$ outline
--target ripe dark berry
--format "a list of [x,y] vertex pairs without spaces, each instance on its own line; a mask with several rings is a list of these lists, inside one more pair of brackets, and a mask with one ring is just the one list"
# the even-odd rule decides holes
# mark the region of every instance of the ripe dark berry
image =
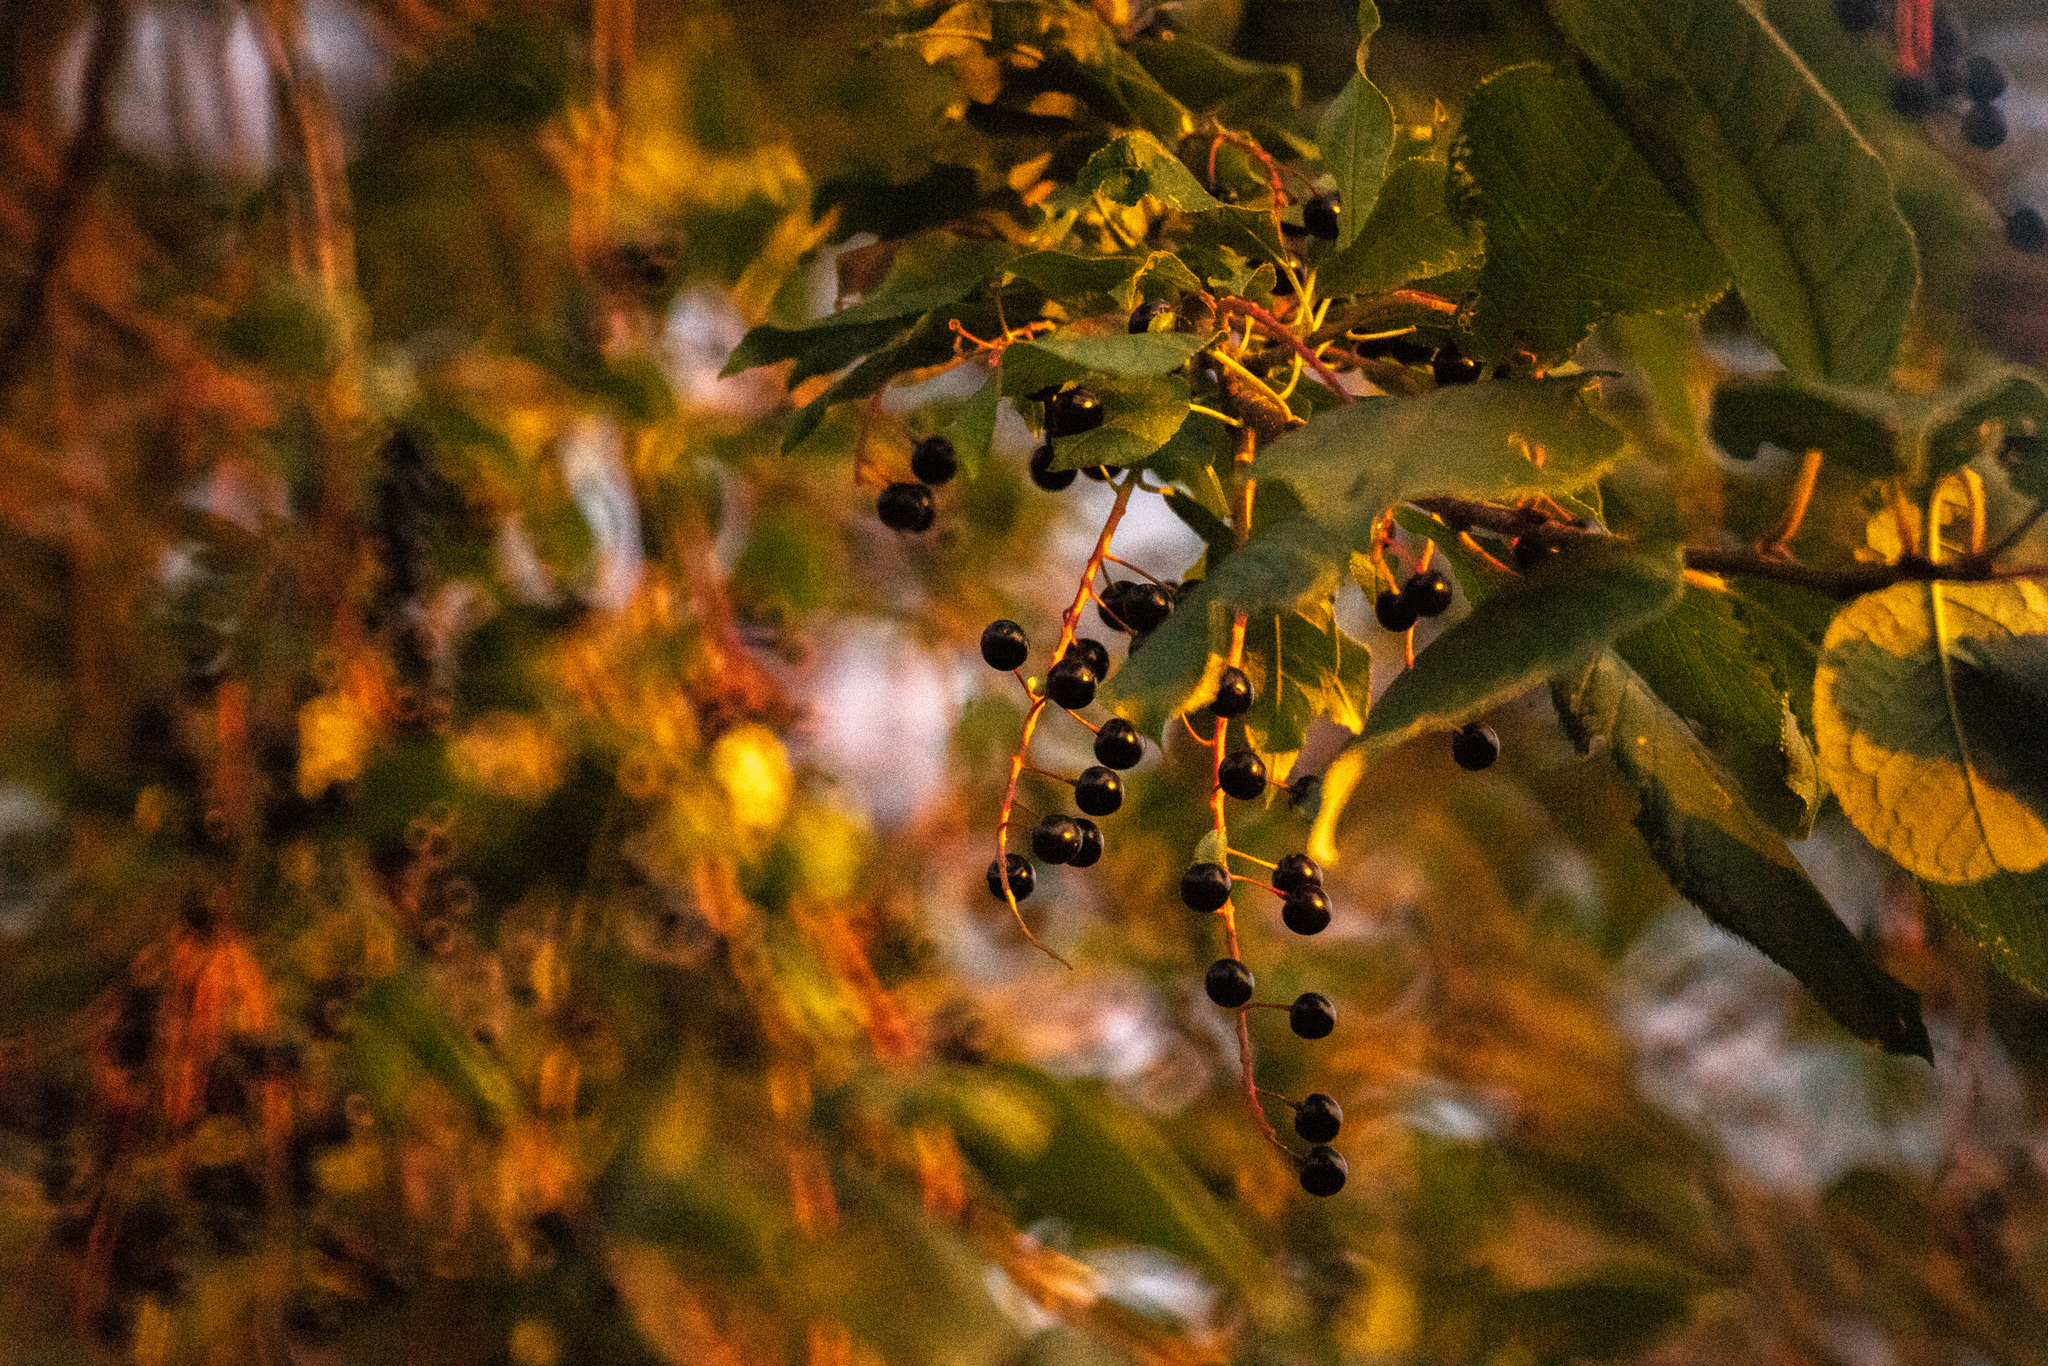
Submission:
[[1835,9],[1838,22],[1843,29],[1851,33],[1863,33],[1875,27],[1883,18],[1882,0],[1836,0]]
[[1972,103],[1962,121],[1962,133],[1966,142],[1980,150],[1994,150],[2005,143],[2008,131],[2005,116],[1997,105],[1983,101]]
[[1891,107],[1901,116],[1909,119],[1920,119],[1933,110],[1936,96],[1931,84],[1919,77],[1904,73],[1894,75],[1889,91]]
[[1145,583],[1137,586],[1129,598],[1124,618],[1132,630],[1140,634],[1150,633],[1164,623],[1171,614],[1174,606],[1174,595],[1163,585],[1156,583]]
[[1133,629],[1128,618],[1129,603],[1137,588],[1135,581],[1112,581],[1097,596],[1097,614],[1103,624],[1120,631]]
[[1095,737],[1093,752],[1098,762],[1112,769],[1123,770],[1133,767],[1142,759],[1143,749],[1141,740],[1134,724],[1122,718],[1113,718],[1101,727]]
[[1327,996],[1316,992],[1304,992],[1289,1007],[1290,1027],[1297,1036],[1310,1040],[1325,1038],[1335,1029],[1336,1017],[1334,1005]]
[[1078,710],[1087,706],[1093,701],[1099,681],[1098,677],[1082,660],[1069,656],[1056,663],[1048,670],[1044,686],[1046,695],[1056,704],[1069,710]]
[[1298,1136],[1313,1144],[1328,1144],[1340,1133],[1344,1113],[1334,1098],[1324,1093],[1312,1093],[1304,1099],[1296,1109],[1293,1127]]
[[1060,814],[1051,814],[1042,818],[1031,832],[1031,846],[1033,855],[1041,861],[1050,864],[1069,864],[1080,851],[1083,840],[1082,832],[1074,820]]
[[1108,650],[1100,641],[1085,637],[1077,637],[1071,643],[1064,657],[1077,659],[1086,664],[1099,680],[1107,675],[1111,662]]
[[[1005,865],[1009,890],[1019,902],[1028,898],[1035,887],[1035,869],[1029,860],[1021,854],[1011,853],[1006,856]],[[991,861],[986,874],[986,879],[991,895],[1000,901],[1005,899],[1003,881],[1004,874],[1000,872],[996,861]]]
[[1278,863],[1272,878],[1272,885],[1284,896],[1309,888],[1321,888],[1323,879],[1322,869],[1305,854],[1296,853],[1285,856]]
[[1080,831],[1081,847],[1068,861],[1069,866],[1076,868],[1087,868],[1099,861],[1104,851],[1103,838],[1099,827],[1086,817],[1072,818],[1072,824]]
[[1076,806],[1090,816],[1107,816],[1115,813],[1121,806],[1123,799],[1123,786],[1120,777],[1109,768],[1097,765],[1083,770],[1075,782],[1074,798]]
[[1287,264],[1293,273],[1291,278],[1287,270],[1281,270],[1276,266],[1277,279],[1272,292],[1276,298],[1292,298],[1295,293],[1294,279],[1300,278],[1305,265],[1297,254],[1289,252],[1287,256]]
[[933,435],[918,441],[914,446],[911,461],[912,472],[918,480],[933,486],[942,485],[954,477],[958,467],[957,453],[952,442],[944,435]]
[[1433,618],[1441,615],[1450,605],[1453,599],[1453,589],[1447,577],[1438,570],[1429,570],[1413,576],[1401,590],[1401,597],[1413,610],[1418,617]]
[[1112,470],[1107,466],[1091,466],[1083,468],[1080,473],[1092,481],[1099,482],[1106,482],[1111,476]]
[[1072,485],[1077,477],[1077,472],[1073,470],[1053,471],[1050,466],[1054,456],[1054,447],[1048,442],[1035,450],[1029,462],[1029,474],[1033,483],[1042,490],[1049,492],[1059,492]]
[[1965,65],[1964,93],[1973,101],[1988,101],[1996,99],[2004,93],[2007,87],[2006,75],[1994,60],[1980,55],[1970,57]]
[[1100,427],[1106,415],[1101,399],[1092,390],[1077,387],[1056,393],[1045,405],[1045,432],[1049,439],[1079,435]]
[[987,626],[981,636],[980,649],[985,662],[992,668],[1008,671],[1021,667],[1029,656],[1028,639],[1019,623],[1006,619],[998,619]]
[[1515,538],[1511,545],[1513,562],[1518,570],[1526,572],[1548,559],[1561,553],[1561,545],[1547,537],[1531,534]]
[[[1139,305],[1129,316],[1126,330],[1130,334],[1140,334],[1154,330],[1154,323],[1163,318],[1172,318],[1173,306],[1166,301],[1154,300]],[[1170,330],[1170,322],[1168,328],[1160,330]]]
[[1333,192],[1317,195],[1305,202],[1302,208],[1303,225],[1311,235],[1323,240],[1335,240],[1339,235],[1341,204],[1339,196]]
[[1460,767],[1469,771],[1479,771],[1491,766],[1500,754],[1500,743],[1497,735],[1491,727],[1476,722],[1457,729],[1452,735],[1452,757]]
[[1228,796],[1245,801],[1254,800],[1262,794],[1267,784],[1266,766],[1256,753],[1248,750],[1237,750],[1225,756],[1218,768],[1218,785]]
[[1402,633],[1412,628],[1418,617],[1414,604],[1406,600],[1401,594],[1391,590],[1383,590],[1376,597],[1374,606],[1375,618],[1383,629],[1395,633]]
[[1348,1175],[1348,1167],[1344,1158],[1328,1146],[1317,1145],[1303,1158],[1299,1175],[1300,1182],[1305,1192],[1318,1197],[1330,1197],[1342,1190]]
[[1327,927],[1331,919],[1328,897],[1320,888],[1310,887],[1288,895],[1284,901],[1282,915],[1283,922],[1290,931],[1305,936],[1318,934]]
[[1205,973],[1205,990],[1211,1002],[1226,1008],[1235,1009],[1249,1002],[1253,994],[1254,977],[1241,961],[1224,957],[1212,963]]
[[1433,378],[1438,386],[1474,383],[1483,376],[1483,367],[1479,362],[1463,357],[1456,346],[1447,344],[1436,353],[1431,365]]
[[884,489],[877,501],[877,515],[885,525],[900,532],[918,533],[928,530],[935,520],[935,509],[930,488],[920,482],[896,482]]
[[2005,221],[2006,240],[2014,250],[2031,253],[2039,252],[2048,247],[2048,223],[2039,211],[2029,206],[2021,206],[2008,215]]
[[1254,692],[1249,678],[1242,669],[1233,666],[1224,668],[1219,677],[1216,695],[1208,705],[1215,715],[1226,718],[1241,716],[1250,710],[1254,701]]
[[1223,865],[1211,862],[1192,864],[1183,874],[1180,883],[1180,896],[1186,906],[1198,912],[1213,912],[1221,908],[1230,899],[1232,880],[1231,875]]

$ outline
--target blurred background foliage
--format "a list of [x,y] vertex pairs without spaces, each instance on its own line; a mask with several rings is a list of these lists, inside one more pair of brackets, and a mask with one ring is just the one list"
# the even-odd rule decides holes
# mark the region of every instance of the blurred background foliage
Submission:
[[[1626,828],[1634,794],[1572,756],[1540,702],[1500,720],[1510,758],[1481,776],[1414,745],[1353,802],[1330,883],[1339,918],[1312,947],[1254,926],[1268,989],[1330,993],[1347,1023],[1325,1044],[1262,1036],[1265,1084],[1333,1092],[1347,1109],[1348,1190],[1310,1201],[1243,1111],[1232,1042],[1196,986],[1210,932],[1171,892],[1205,819],[1192,753],[1140,770],[1098,870],[1045,870],[1036,927],[1076,968],[1031,952],[980,888],[982,850],[1020,715],[966,648],[993,615],[1043,626],[1068,594],[1095,486],[1064,510],[1023,483],[1020,428],[917,541],[881,529],[854,458],[896,465],[972,388],[928,387],[781,453],[780,383],[717,372],[749,323],[810,318],[862,287],[862,243],[950,215],[999,177],[952,81],[864,6],[448,0],[13,0],[0,8],[0,1031],[0,1360],[809,1363],[2048,1361],[2048,1005],[1990,973],[1838,819],[1801,850],[1815,878],[1926,1004],[1937,1066],[1882,1056],[1828,1025],[1784,974],[1684,909]],[[2048,131],[2048,27],[2023,3],[1962,7],[2014,76],[2012,149],[1963,173],[1878,108],[1882,62],[1827,48],[1826,5],[1786,4],[1899,179],[1934,293],[1918,355],[1966,333],[2038,364],[2048,271],[1997,250],[1995,206],[2037,179]],[[1678,420],[1717,373],[1710,331],[1623,324],[1595,336],[1663,484],[1633,492],[1695,519],[1775,503]],[[1520,5],[1389,0],[1372,70],[1414,138],[1449,125],[1475,81],[1527,47]],[[1266,92],[1261,137],[1305,136],[1351,69],[1355,7],[1321,0],[1186,0],[1165,18],[1216,47],[1300,70],[1300,102]],[[1124,552],[1170,575],[1196,551],[1169,519],[1135,520]],[[1254,852],[1300,848],[1313,812],[1279,801],[1236,834]]]

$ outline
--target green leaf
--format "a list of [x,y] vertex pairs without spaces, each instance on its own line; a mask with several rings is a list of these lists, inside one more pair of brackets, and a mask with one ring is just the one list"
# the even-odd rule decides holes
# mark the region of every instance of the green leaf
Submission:
[[1619,1269],[1600,1276],[1561,1284],[1510,1291],[1487,1303],[1482,1312],[1489,1341],[1510,1341],[1518,1347],[1526,1361],[1548,1363],[1615,1360],[1635,1357],[1685,1320],[1691,1308],[1690,1287],[1673,1277]]
[[1621,433],[1598,418],[1580,395],[1594,377],[1581,375],[1541,380],[1508,380],[1444,387],[1416,397],[1361,399],[1321,414],[1270,444],[1253,466],[1257,478],[1290,484],[1310,514],[1355,545],[1363,545],[1378,514],[1394,503],[1431,495],[1502,500],[1587,486],[1602,473],[1621,449]]
[[[1266,755],[1289,756],[1300,749],[1310,721],[1320,715],[1356,735],[1364,727],[1370,694],[1370,657],[1367,645],[1349,636],[1336,624],[1330,602],[1324,599],[1304,610],[1276,614],[1248,622],[1244,666],[1255,687],[1255,704],[1244,720],[1252,745]],[[1274,766],[1274,780],[1284,778],[1284,766]]]
[[1744,461],[1755,458],[1764,442],[1795,453],[1819,449],[1829,458],[1859,472],[1877,478],[1899,471],[1898,436],[1885,399],[1879,394],[1857,394],[1783,375],[1729,377],[1715,391],[1708,423],[1710,436],[1730,456]]
[[2036,992],[2048,996],[2048,870],[2024,874],[2001,873],[1967,886],[1922,881],[1920,885],[1928,900],[1983,948],[1993,965],[2009,977]]
[[1912,233],[1895,205],[1886,168],[1778,34],[1741,0],[1549,0],[1549,9],[1568,39],[1594,69],[1596,92],[1725,260],[1760,332],[1793,374],[1845,384],[1878,383],[1891,368],[1919,276]]
[[1206,344],[1208,338],[1172,332],[1090,334],[1064,328],[1037,340],[1014,344],[1005,350],[1002,367],[1004,394],[1018,398],[1048,386],[1081,380],[1108,376],[1126,378],[1163,376],[1179,369]]
[[1758,653],[1732,602],[1725,596],[1688,584],[1671,610],[1621,638],[1616,650],[1665,704],[1684,717],[1757,744],[1774,745],[1780,741],[1786,693],[1766,660]]
[[1135,207],[1148,196],[1169,208],[1196,214],[1222,207],[1187,167],[1154,137],[1145,132],[1132,132],[1119,137],[1090,157],[1073,183],[1053,197],[1053,207],[1060,212],[1084,207],[1098,193],[1112,203]]
[[1609,119],[1578,72],[1526,65],[1498,73],[1484,81],[1468,105],[1451,164],[1476,190],[1486,243],[1474,326],[1477,351],[1491,355],[1518,346],[1551,363],[1570,356],[1593,324],[1611,315],[1700,311],[1729,288],[1728,268],[1628,139]]
[[1104,466],[1119,467],[1145,460],[1167,443],[1188,419],[1190,392],[1187,381],[1178,375],[1131,379],[1096,378],[1091,386],[1101,401],[1105,416],[1102,425],[1082,435],[1057,439],[1051,468],[1056,471]]
[[792,416],[783,434],[782,451],[793,451],[818,428],[833,405],[877,393],[898,375],[941,362],[952,353],[953,334],[938,312],[927,314],[898,341],[871,354],[830,385],[824,392]]
[[991,373],[975,394],[956,414],[943,433],[952,442],[963,473],[969,479],[976,477],[991,448],[1001,397],[1001,376],[999,371]]
[[1443,274],[1470,264],[1479,254],[1479,242],[1468,220],[1448,204],[1448,170],[1442,162],[1419,158],[1402,161],[1392,167],[1372,208],[1345,249],[1318,270],[1323,291],[1334,297],[1387,291],[1414,280]]
[[1887,973],[1835,914],[1792,856],[1784,841],[1747,808],[1733,782],[1679,717],[1657,699],[1633,670],[1610,651],[1578,682],[1553,689],[1560,717],[1582,752],[1601,737],[1619,770],[1643,795],[1635,824],[1676,889],[1724,929],[1743,937],[1795,976],[1831,1017],[1858,1036],[1876,1041],[1888,1051],[1932,1057],[1916,993]]
[[1299,106],[1301,95],[1301,76],[1297,67],[1247,60],[1219,50],[1178,33],[1166,40],[1140,39],[1129,48],[1132,54],[1169,94],[1193,111],[1203,113],[1221,108],[1270,110]]
[[1676,551],[1652,552],[1615,538],[1587,538],[1474,606],[1471,612],[1436,638],[1385,690],[1368,719],[1363,739],[1378,750],[1424,731],[1453,727],[1554,678],[1581,671],[1616,638],[1665,612],[1677,599],[1683,581]]
[[[451,1020],[425,981],[409,971],[386,974],[361,995],[356,1006],[354,1033],[365,1035],[360,1044],[374,1052],[396,1043],[424,1073],[444,1085],[475,1112],[478,1118],[494,1127],[502,1126],[516,1112],[517,1096],[511,1079],[494,1057],[478,1046]],[[403,1104],[402,1090],[393,1099]]]
[[1138,255],[1085,256],[1055,251],[1037,251],[1020,256],[1007,264],[1007,273],[1037,286],[1049,298],[1059,301],[1074,316],[1085,316],[1131,307],[1132,282],[1141,270],[1145,269],[1152,258]]
[[1960,401],[1942,405],[1930,419],[1922,445],[1918,483],[1929,484],[1971,462],[1988,449],[1997,450],[2006,434],[2048,432],[2048,391],[2031,372],[2007,369],[1972,387]]
[[2048,678],[2048,587],[2029,579],[1988,583],[1900,583],[1858,598],[1838,613],[1828,630],[1815,680],[1814,719],[1823,774],[1850,819],[1871,842],[1923,881],[1966,885],[2003,873],[2031,873],[2048,863]]
[[1365,75],[1369,52],[1370,40],[1378,30],[1381,22],[1375,0],[1359,0],[1356,23],[1361,35],[1355,56],[1356,69],[1361,76]]
[[1326,170],[1334,177],[1342,206],[1337,244],[1339,251],[1354,241],[1376,202],[1388,171],[1388,161],[1395,137],[1392,109],[1380,91],[1361,75],[1354,75],[1327,108],[1318,123],[1316,136]]

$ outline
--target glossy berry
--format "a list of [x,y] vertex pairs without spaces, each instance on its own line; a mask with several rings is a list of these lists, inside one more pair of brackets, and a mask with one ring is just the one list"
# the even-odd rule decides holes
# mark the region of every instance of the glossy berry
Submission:
[[1224,668],[1219,677],[1216,695],[1209,704],[1211,711],[1219,717],[1230,718],[1243,715],[1251,709],[1254,701],[1254,692],[1249,678],[1242,669],[1233,666]]
[[1418,617],[1433,618],[1441,615],[1450,605],[1453,599],[1453,589],[1447,577],[1438,570],[1427,570],[1412,577],[1403,587],[1400,595]]
[[1097,615],[1104,625],[1120,631],[1132,629],[1128,616],[1130,601],[1138,586],[1134,581],[1112,581],[1097,595],[1096,604]]
[[1223,865],[1211,862],[1192,864],[1183,874],[1180,883],[1180,895],[1184,904],[1193,910],[1206,913],[1220,909],[1230,899],[1232,880],[1231,875]]
[[1112,718],[1097,731],[1093,747],[1093,753],[1098,762],[1112,769],[1127,770],[1142,760],[1143,750],[1142,742],[1134,724],[1122,718]]
[[877,514],[885,525],[896,531],[914,533],[926,531],[934,524],[935,512],[931,489],[921,482],[896,482],[884,489],[877,501]]
[[[1029,860],[1021,854],[1011,853],[1006,856],[1004,865],[1010,892],[1019,902],[1029,897],[1035,886],[1035,869]],[[998,900],[1005,900],[1003,878],[995,861],[990,861],[985,878],[991,894]]]
[[1497,734],[1491,727],[1476,722],[1457,729],[1452,735],[1452,757],[1460,767],[1469,771],[1480,771],[1492,765],[1500,754],[1500,744]]
[[1339,235],[1341,211],[1341,201],[1335,192],[1315,195],[1302,206],[1302,224],[1310,234],[1322,240],[1335,240]]
[[1210,1000],[1218,1006],[1235,1009],[1250,1001],[1254,990],[1254,977],[1241,961],[1224,957],[1212,963],[1205,973],[1205,990]]
[[1374,605],[1375,618],[1383,629],[1393,633],[1402,633],[1413,627],[1418,617],[1414,604],[1406,600],[1400,593],[1390,590],[1382,590],[1376,598]]
[[1894,76],[1889,89],[1889,97],[1892,108],[1903,118],[1920,119],[1933,110],[1936,97],[1932,85],[1919,77],[1904,73]]
[[1045,863],[1058,865],[1071,863],[1082,847],[1083,838],[1081,830],[1074,820],[1063,815],[1051,814],[1041,819],[1031,832],[1031,847],[1033,856]]
[[1070,655],[1055,663],[1047,673],[1044,686],[1045,694],[1056,704],[1069,710],[1078,710],[1087,706],[1093,701],[1100,678],[1083,661]]
[[1058,392],[1045,404],[1045,432],[1049,439],[1078,435],[1100,427],[1106,415],[1101,399],[1091,390],[1079,387]]
[[1276,269],[1277,279],[1272,291],[1275,298],[1292,298],[1295,293],[1294,279],[1299,278],[1303,272],[1304,264],[1298,256],[1291,252],[1287,255],[1287,263],[1293,274],[1291,279],[1288,272]]
[[1289,1007],[1289,1026],[1298,1037],[1314,1040],[1326,1037],[1335,1030],[1336,1016],[1334,1005],[1327,996],[1316,992],[1303,992]]
[[1006,619],[998,619],[987,626],[981,635],[980,650],[984,661],[992,668],[1008,671],[1021,667],[1029,656],[1028,640],[1022,627],[1016,622]]
[[1077,637],[1071,643],[1064,657],[1078,659],[1094,672],[1098,680],[1107,676],[1111,662],[1108,650],[1100,641],[1085,637]]
[[1342,1190],[1348,1175],[1348,1167],[1344,1158],[1328,1146],[1317,1145],[1303,1158],[1299,1175],[1302,1188],[1309,1194],[1324,1198],[1335,1195]]
[[1055,453],[1052,444],[1048,442],[1036,449],[1030,459],[1028,468],[1031,480],[1041,490],[1049,492],[1059,492],[1071,486],[1077,478],[1077,471],[1071,470],[1055,471],[1050,468]]
[[1142,635],[1157,629],[1170,615],[1173,609],[1173,596],[1164,586],[1156,583],[1133,583],[1123,598],[1118,614],[1125,625],[1133,632]]
[[1296,1110],[1293,1126],[1298,1136],[1313,1144],[1326,1144],[1335,1139],[1341,1129],[1343,1118],[1342,1109],[1334,1098],[1324,1093],[1313,1093],[1303,1099]]
[[1123,785],[1119,776],[1109,768],[1097,765],[1084,769],[1076,780],[1074,792],[1075,805],[1089,816],[1106,816],[1116,813],[1123,801]]
[[1534,568],[1549,558],[1562,553],[1558,543],[1546,537],[1531,534],[1518,537],[1511,544],[1512,558],[1516,569],[1526,572]]
[[1454,345],[1446,345],[1437,352],[1431,364],[1433,379],[1438,386],[1475,383],[1483,376],[1483,366],[1478,362],[1464,357]]
[[1256,753],[1248,750],[1237,750],[1226,755],[1219,766],[1217,776],[1218,785],[1228,796],[1245,801],[1255,800],[1263,793],[1267,785],[1266,766]]
[[[1162,318],[1171,320],[1174,306],[1164,301],[1154,300],[1139,305],[1129,316],[1126,330],[1130,334],[1140,334],[1154,330],[1155,324]],[[1170,330],[1170,320],[1167,327],[1160,330]]]
[[2005,218],[2006,241],[2015,250],[2031,253],[2039,252],[2048,247],[2048,222],[2039,211],[2029,206],[2023,206],[2016,209]]
[[1838,22],[1843,29],[1851,33],[1863,33],[1877,26],[1883,19],[1882,0],[1835,0],[1835,11]]
[[1306,936],[1318,934],[1327,927],[1332,917],[1327,896],[1320,888],[1311,887],[1288,895],[1283,904],[1282,919],[1287,928],[1294,933]]
[[1972,103],[1962,121],[1962,134],[1966,142],[1980,150],[1993,150],[2003,145],[2007,138],[2008,128],[2004,114],[1997,105],[1984,101]]
[[1299,853],[1284,856],[1278,863],[1272,877],[1272,885],[1284,896],[1309,888],[1321,888],[1323,880],[1322,870],[1309,856]]
[[2005,74],[1995,61],[1981,55],[1969,57],[1965,67],[1964,92],[1972,101],[1989,101],[1999,98],[2007,89],[2007,80]]
[[911,458],[911,469],[916,478],[926,484],[935,486],[944,484],[954,477],[958,468],[957,454],[953,443],[944,435],[933,435],[920,440],[914,445]]
[[1080,848],[1068,861],[1069,866],[1076,868],[1087,868],[1099,862],[1104,850],[1103,838],[1099,827],[1086,817],[1072,818],[1072,824],[1079,830],[1081,838]]

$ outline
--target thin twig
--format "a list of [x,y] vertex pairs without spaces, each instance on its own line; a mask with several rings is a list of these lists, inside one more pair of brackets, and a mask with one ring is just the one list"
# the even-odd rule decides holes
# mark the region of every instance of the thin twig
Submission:
[[1341,402],[1350,403],[1354,397],[1342,385],[1339,377],[1298,337],[1268,311],[1247,300],[1232,297],[1219,301],[1218,314],[1233,312],[1242,314],[1257,324],[1272,337],[1289,345],[1326,386],[1339,396]]

